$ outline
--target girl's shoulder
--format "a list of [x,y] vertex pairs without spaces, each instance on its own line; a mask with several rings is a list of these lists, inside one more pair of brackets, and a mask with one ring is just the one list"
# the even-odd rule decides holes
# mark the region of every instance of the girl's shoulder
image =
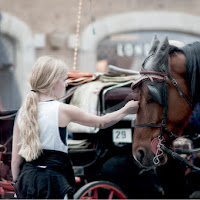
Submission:
[[45,107],[48,106],[46,107],[50,106],[51,107],[55,105],[59,105],[63,102],[60,102],[56,100],[50,100],[48,101],[42,101],[38,102],[38,106],[41,107]]

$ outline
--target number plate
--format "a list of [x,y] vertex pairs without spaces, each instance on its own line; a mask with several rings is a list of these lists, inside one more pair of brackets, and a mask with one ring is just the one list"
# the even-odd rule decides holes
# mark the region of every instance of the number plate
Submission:
[[113,142],[116,143],[132,143],[132,130],[130,129],[113,129]]

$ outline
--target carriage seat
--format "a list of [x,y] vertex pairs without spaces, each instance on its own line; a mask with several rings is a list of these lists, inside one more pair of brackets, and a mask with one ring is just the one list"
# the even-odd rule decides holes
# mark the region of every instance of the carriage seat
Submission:
[[105,101],[113,101],[111,100],[118,101],[122,101],[126,99],[128,101],[133,100],[135,97],[134,93],[133,93],[131,88],[129,87],[121,87],[119,88],[115,88],[107,92],[105,96]]

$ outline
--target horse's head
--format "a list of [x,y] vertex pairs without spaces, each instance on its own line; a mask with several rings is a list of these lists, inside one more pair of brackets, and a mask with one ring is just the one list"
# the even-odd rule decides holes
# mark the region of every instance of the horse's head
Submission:
[[136,119],[134,124],[135,124],[133,143],[133,155],[137,161],[138,161],[144,166],[151,167],[157,164],[164,164],[167,160],[167,155],[160,149],[160,145],[170,146],[176,137],[181,135],[184,128],[188,121],[191,114],[191,108],[189,104],[190,95],[187,87],[186,80],[184,79],[186,71],[186,59],[183,53],[175,47],[173,47],[174,51],[170,52],[172,48],[169,44],[167,37],[160,42],[156,35],[152,41],[152,42],[148,57],[144,61],[141,71],[141,77],[137,82],[132,85],[133,92],[137,93],[137,100],[139,100],[140,104]]

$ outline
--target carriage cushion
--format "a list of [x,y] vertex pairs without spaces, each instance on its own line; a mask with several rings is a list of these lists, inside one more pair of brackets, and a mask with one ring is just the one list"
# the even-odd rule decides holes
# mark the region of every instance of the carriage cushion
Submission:
[[96,76],[98,75],[87,72],[85,72],[77,70],[72,70],[68,72],[66,83],[69,85],[78,85],[88,82],[95,80],[98,77]]
[[91,77],[94,75],[92,73],[86,72],[75,70],[70,70],[67,75],[68,78],[76,78],[87,77]]
[[108,71],[108,74],[115,76],[119,76],[126,75],[124,76],[129,75],[138,75],[139,73],[140,72],[128,69],[123,69],[123,68],[111,65],[109,65],[108,68],[107,73]]

